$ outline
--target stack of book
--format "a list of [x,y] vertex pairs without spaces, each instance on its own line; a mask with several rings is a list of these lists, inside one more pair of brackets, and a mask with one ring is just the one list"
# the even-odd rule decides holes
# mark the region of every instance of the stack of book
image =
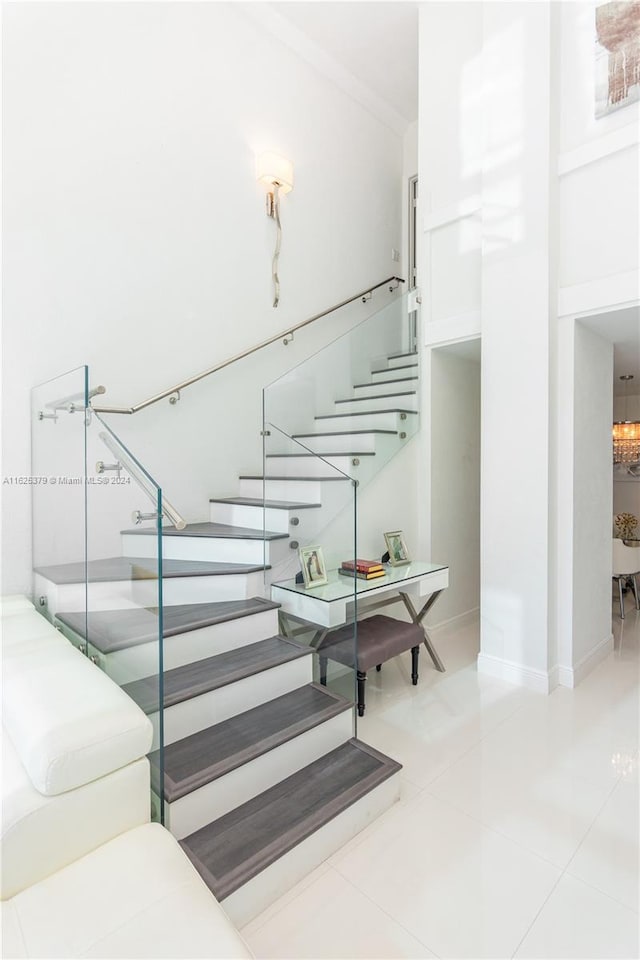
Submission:
[[380,562],[360,559],[343,561],[339,574],[346,576],[355,577],[359,579],[371,580],[385,576],[385,570]]

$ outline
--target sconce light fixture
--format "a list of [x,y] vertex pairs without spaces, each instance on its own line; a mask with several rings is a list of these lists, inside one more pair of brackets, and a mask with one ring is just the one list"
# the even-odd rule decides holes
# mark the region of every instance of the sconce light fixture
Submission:
[[272,274],[274,285],[274,295],[273,308],[277,307],[280,299],[280,285],[278,273],[278,263],[280,252],[282,232],[280,216],[280,194],[289,193],[293,188],[293,163],[273,152],[266,152],[257,157],[257,179],[267,186],[266,208],[267,216],[275,220],[277,228],[275,248],[272,263]]
[[[631,468],[640,462],[640,422],[626,419],[622,421],[616,421],[613,425],[613,458],[614,464],[622,464],[627,465],[629,471],[636,475],[636,471]],[[618,378],[625,383],[625,419],[627,415],[628,389],[630,381],[633,380],[633,375],[627,374]]]

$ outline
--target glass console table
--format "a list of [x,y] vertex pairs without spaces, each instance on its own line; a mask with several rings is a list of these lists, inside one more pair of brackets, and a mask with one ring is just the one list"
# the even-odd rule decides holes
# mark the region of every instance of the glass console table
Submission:
[[[354,621],[363,614],[397,602],[403,602],[413,622],[422,627],[425,646],[438,670],[444,672],[445,668],[423,624],[424,618],[448,584],[448,567],[442,564],[414,561],[409,564],[396,567],[385,565],[385,576],[369,581],[342,576],[337,570],[328,571],[328,584],[307,589],[293,579],[273,583],[271,587],[271,599],[280,604],[280,630],[287,637],[316,628],[311,645],[318,646],[330,630]],[[423,604],[416,610],[416,604]]]

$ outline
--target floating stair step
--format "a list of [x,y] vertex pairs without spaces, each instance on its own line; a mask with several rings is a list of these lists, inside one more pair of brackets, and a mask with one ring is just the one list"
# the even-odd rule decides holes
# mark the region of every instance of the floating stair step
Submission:
[[347,398],[335,401],[336,404],[353,403],[360,403],[375,400],[384,400],[389,401],[390,398],[397,397],[412,397],[416,396],[416,391],[405,391],[403,392],[393,393],[373,395],[358,397]]
[[[301,524],[307,529],[318,525],[321,518],[320,510],[321,502],[301,502],[297,500],[277,500],[269,499],[265,501],[260,497],[234,497],[232,498],[210,498],[210,515],[212,521],[260,527],[264,524],[270,529],[290,534],[293,528]],[[300,533],[296,530],[296,536]]]
[[[354,385],[354,389],[358,390],[375,388],[378,389],[384,386],[401,384],[406,386],[415,385],[419,378],[416,376],[409,376],[411,377],[406,377],[378,380]],[[392,372],[387,370],[386,372]]]
[[[249,528],[207,521],[189,524],[184,529],[179,530],[171,526],[164,527],[162,532],[163,538],[174,537],[187,539],[193,537],[198,538],[217,539],[268,540],[282,539],[285,535],[280,532],[270,531],[254,528]],[[122,535],[133,536],[157,536],[156,530],[152,528],[140,528],[121,530]]]
[[[203,562],[260,563],[264,558],[268,564],[286,549],[286,541],[288,534],[281,531],[265,531],[261,528],[250,528],[207,521],[187,525],[182,531],[170,526],[163,528],[163,555],[166,559],[197,560]],[[156,531],[152,528],[135,528],[121,531],[123,554],[143,554],[147,552],[154,556],[157,550]]]
[[409,391],[398,393],[381,394],[377,391],[370,395],[361,394],[357,396],[334,401],[336,413],[340,414],[344,413],[359,414],[369,413],[373,415],[387,409],[390,404],[398,404],[415,411],[417,407],[418,398],[416,391]]
[[[339,714],[352,709],[352,703],[316,684],[308,684],[213,726],[167,746],[164,752],[164,798],[171,804],[201,787],[223,776]],[[159,784],[159,752],[150,755],[152,783],[157,791]]]
[[385,409],[366,411],[359,413],[345,413],[318,415],[314,417],[314,421],[323,421],[350,417],[363,416],[375,416],[387,414],[416,414],[418,411],[402,408],[394,408],[390,409]]
[[417,355],[416,351],[412,351],[410,352],[406,352],[393,354],[388,356],[388,360],[392,360],[401,359],[409,357],[416,357]]
[[[131,608],[118,610],[88,611],[88,631],[85,627],[85,617],[83,612],[58,612],[56,618],[78,635],[86,639],[103,654],[109,654],[138,645],[158,641],[158,609]],[[248,600],[227,601],[208,603],[180,604],[164,608],[163,617],[163,638],[168,638],[278,608],[279,604],[260,598],[253,598]]]
[[[262,557],[259,563],[240,563],[221,561],[164,560],[162,565],[163,579],[163,604],[168,605],[248,598],[263,594],[265,570],[271,567]],[[89,606],[91,610],[122,609],[126,607],[155,607],[158,603],[158,561],[154,556],[143,557],[131,555],[89,561],[87,568],[89,587]],[[81,562],[37,567],[34,572],[34,595],[42,600],[52,618],[59,611],[78,611],[86,608],[85,565]]]
[[363,435],[361,436],[382,435],[396,435],[398,431],[387,429],[367,429],[363,430],[351,430],[347,431],[319,432],[300,434],[293,435],[292,439],[298,439],[311,438],[315,439],[319,437],[354,436]]
[[257,506],[261,508],[284,510],[294,510],[321,507],[321,503],[308,503],[296,501],[282,501],[268,500],[264,501],[259,498],[250,498],[235,497],[231,498],[210,498],[210,503],[220,503],[244,506]]
[[[168,670],[273,636],[278,631],[277,604],[259,597],[246,599],[164,606],[163,666]],[[159,652],[157,608],[138,607],[112,610],[89,610],[87,630],[83,611],[63,611],[55,614],[63,632],[73,644],[84,649],[103,671],[121,686],[150,676],[158,670]]]
[[417,370],[419,365],[416,363],[408,363],[410,364],[395,365],[384,368],[376,369],[371,372],[371,377],[378,377],[381,375],[385,375],[390,374],[395,375],[397,371],[406,370]]
[[[157,579],[158,566],[155,558],[133,556],[118,557],[89,561],[86,568],[86,574],[90,583]],[[164,560],[162,566],[163,579],[183,577],[206,576],[222,576],[230,574],[246,573],[265,570],[264,564],[246,564],[181,560]],[[81,562],[68,563],[35,568],[35,573],[58,585],[85,583],[85,564]]]
[[291,850],[400,770],[401,765],[357,740],[352,739],[229,813],[181,840],[181,845],[217,899],[222,901]]
[[[177,704],[278,666],[283,663],[307,656],[312,652],[310,647],[277,635],[270,638],[207,658],[189,663],[164,673],[163,694],[164,710]],[[157,710],[159,693],[159,678],[155,675],[124,685],[123,690],[147,713]]]

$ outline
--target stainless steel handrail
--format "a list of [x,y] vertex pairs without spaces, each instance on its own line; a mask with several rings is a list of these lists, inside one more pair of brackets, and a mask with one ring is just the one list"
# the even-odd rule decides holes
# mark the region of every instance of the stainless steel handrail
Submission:
[[[150,480],[129,455],[123,444],[114,437],[103,431],[98,434],[100,439],[118,459],[120,466],[127,471],[155,506],[157,503],[157,490]],[[180,514],[162,494],[161,498],[162,508],[162,515],[172,522],[177,530],[183,530],[186,526],[186,522]],[[138,523],[140,519],[150,519],[153,515],[144,515],[137,511],[134,515],[134,522]],[[100,472],[100,460],[96,466],[97,471]]]
[[165,398],[174,396],[178,397],[181,390],[238,361],[281,339],[286,344],[296,331],[349,304],[367,296],[382,287],[390,283],[395,283],[396,287],[390,287],[390,291],[397,289],[398,285],[405,282],[402,278],[393,276],[356,294],[294,326],[289,327],[268,339],[207,369],[196,375],[148,399],[130,407],[118,407],[92,406],[93,411],[100,413],[121,414],[133,414]]

